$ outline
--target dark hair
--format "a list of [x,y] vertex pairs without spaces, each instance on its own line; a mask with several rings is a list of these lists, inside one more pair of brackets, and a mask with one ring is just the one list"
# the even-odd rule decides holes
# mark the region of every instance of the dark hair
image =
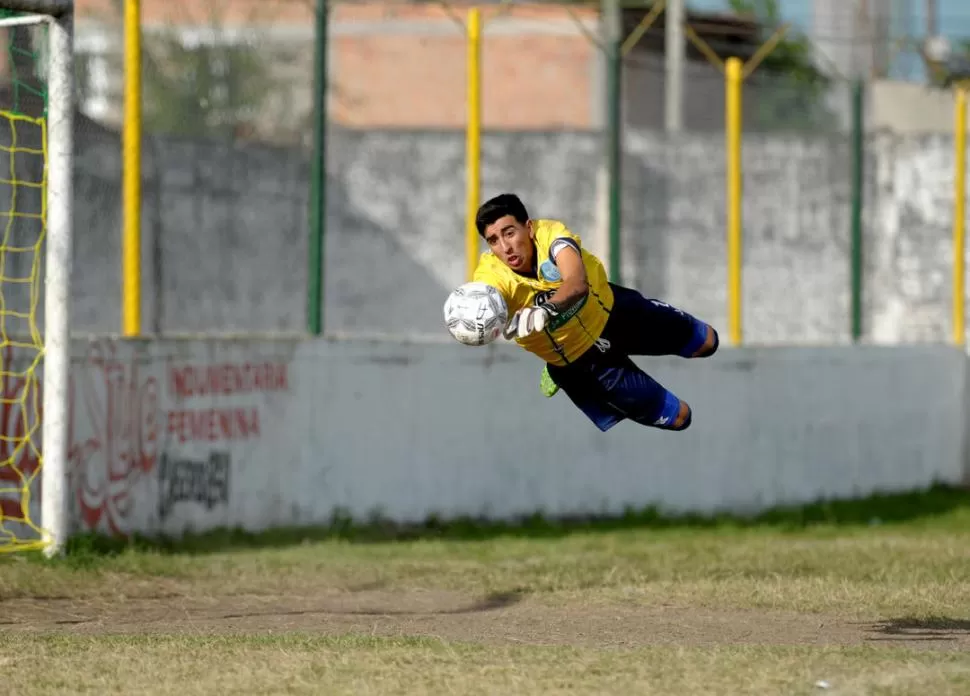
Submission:
[[485,229],[496,221],[505,216],[510,215],[519,223],[524,224],[528,221],[529,216],[525,206],[516,194],[504,193],[492,198],[480,206],[476,215],[476,226],[479,234],[484,237]]

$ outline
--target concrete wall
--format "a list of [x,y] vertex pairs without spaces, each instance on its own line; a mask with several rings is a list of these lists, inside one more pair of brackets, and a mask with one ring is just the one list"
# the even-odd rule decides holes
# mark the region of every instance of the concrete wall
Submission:
[[[710,360],[650,359],[641,364],[694,407],[693,426],[684,433],[661,432],[625,422],[603,435],[562,395],[545,400],[537,389],[539,361],[504,341],[479,350],[448,343],[262,340],[175,340],[132,342],[75,340],[72,385],[70,462],[73,529],[167,534],[229,526],[257,530],[272,526],[326,522],[337,509],[363,520],[376,511],[396,521],[420,521],[430,515],[508,517],[542,511],[551,515],[622,512],[626,506],[655,506],[670,512],[753,512],[772,505],[922,488],[936,482],[959,484],[966,478],[966,355],[947,346],[833,348],[725,349]],[[13,432],[24,416],[15,405],[4,410],[6,432]],[[22,382],[5,382],[4,397],[14,404],[24,397]],[[29,472],[37,467],[27,447],[14,458],[18,469]],[[6,515],[19,511],[17,499],[5,496]],[[33,491],[35,520],[41,493]],[[27,425],[36,420],[28,408]]]
[[[143,220],[144,329],[167,332],[300,331],[304,327],[309,164],[305,151],[146,138]],[[446,292],[463,277],[464,142],[461,133],[334,131],[330,138],[327,208],[326,322],[330,331],[443,334],[440,311]],[[746,340],[755,343],[833,343],[849,339],[850,152],[847,140],[747,135],[744,146],[744,296]],[[944,136],[906,137],[874,136],[867,145],[865,197],[865,333],[876,342],[944,341],[949,339],[952,143]],[[723,136],[690,134],[675,138],[631,131],[625,141],[623,204],[624,282],[686,308],[722,328],[726,323],[725,184]],[[483,195],[514,189],[523,195],[534,215],[563,218],[595,251],[605,249],[604,189],[596,171],[601,139],[593,133],[488,134],[484,139]],[[120,324],[121,151],[117,135],[83,119],[78,129],[74,326],[80,331],[115,332]],[[28,309],[26,286],[3,285],[7,309]],[[26,213],[37,208],[28,189],[18,190],[17,207]],[[23,160],[21,177],[39,176],[38,162]],[[14,227],[26,240],[38,234],[26,219]],[[14,262],[29,276],[29,254]],[[9,187],[0,187],[0,202],[9,201]]]
[[866,111],[868,127],[877,130],[885,129],[901,135],[915,135],[936,134],[951,135],[954,130],[955,95],[952,89],[940,88],[921,83],[886,80],[874,80],[868,86]]

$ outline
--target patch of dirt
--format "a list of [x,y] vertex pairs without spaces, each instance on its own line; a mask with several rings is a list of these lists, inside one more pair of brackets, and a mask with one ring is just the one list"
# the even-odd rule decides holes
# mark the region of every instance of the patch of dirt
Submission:
[[84,634],[176,633],[180,634],[314,632],[329,634],[361,633],[390,636],[429,636],[468,642],[573,645],[587,647],[633,647],[650,644],[707,645],[741,644],[838,645],[886,644],[931,649],[970,650],[970,621],[894,619],[876,623],[855,621],[832,616],[749,610],[719,610],[683,607],[605,606],[552,607],[512,595],[477,597],[438,591],[391,592],[372,590],[303,596],[166,597],[109,602],[60,599],[0,601],[0,631],[69,632]]

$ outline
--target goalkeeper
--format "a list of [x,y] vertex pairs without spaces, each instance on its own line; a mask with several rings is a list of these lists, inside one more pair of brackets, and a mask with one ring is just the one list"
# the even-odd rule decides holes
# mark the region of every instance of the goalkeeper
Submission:
[[582,247],[581,239],[556,220],[530,219],[523,203],[515,194],[502,194],[484,203],[476,213],[476,227],[490,249],[481,256],[473,278],[497,288],[507,304],[510,318],[503,335],[547,362],[540,383],[544,395],[551,397],[561,388],[573,402],[604,433],[623,419],[665,430],[685,430],[691,423],[691,407],[636,366],[629,355],[675,355],[690,358],[713,356],[719,345],[718,334],[711,326],[666,303],[646,298],[637,291],[608,282],[602,261]]

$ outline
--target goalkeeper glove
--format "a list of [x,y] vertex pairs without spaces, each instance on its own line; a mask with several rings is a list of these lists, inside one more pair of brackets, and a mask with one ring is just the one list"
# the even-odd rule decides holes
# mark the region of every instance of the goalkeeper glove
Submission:
[[524,338],[531,334],[541,332],[549,325],[550,321],[558,315],[558,311],[552,303],[547,302],[535,307],[526,307],[518,311],[513,317],[506,328],[504,334],[507,339]]

